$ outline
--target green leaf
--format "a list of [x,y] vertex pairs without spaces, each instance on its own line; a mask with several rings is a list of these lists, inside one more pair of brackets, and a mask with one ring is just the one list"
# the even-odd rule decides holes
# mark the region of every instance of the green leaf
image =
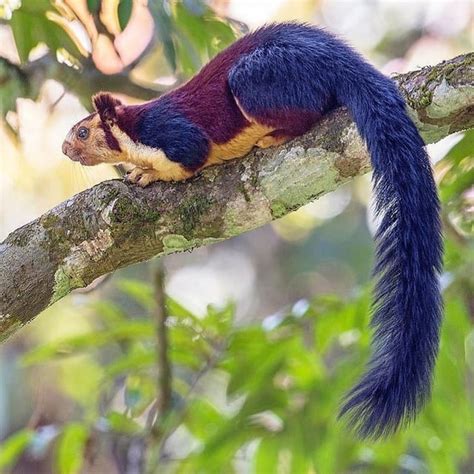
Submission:
[[200,439],[205,439],[215,434],[226,418],[218,411],[216,407],[207,400],[203,398],[196,398],[189,402],[188,408],[186,411],[185,425],[194,436]]
[[183,349],[179,347],[171,347],[170,352],[170,356],[173,364],[180,365],[196,370],[202,367],[204,361],[191,351],[187,349]]
[[132,0],[120,0],[120,2],[118,8],[118,15],[120,27],[123,31],[124,30],[128,23],[130,19],[132,11],[132,7],[133,5]]
[[235,303],[228,303],[225,307],[219,308],[213,305],[209,305],[207,308],[207,313],[203,320],[203,324],[205,327],[206,332],[214,332],[213,336],[222,338],[226,336],[233,324],[235,312]]
[[20,10],[16,10],[13,15],[10,24],[15,41],[15,43],[21,62],[23,63],[27,62],[29,53],[38,43],[40,40],[35,39],[35,30],[36,28],[36,36],[43,36],[42,28],[41,27],[42,23],[41,23],[33,29],[31,18],[29,15]]
[[156,363],[156,355],[154,350],[142,350],[129,352],[123,356],[118,358],[112,363],[105,368],[105,374],[107,378],[113,378],[117,376],[128,372],[132,372],[136,373],[146,369],[154,367]]
[[255,466],[254,473],[273,473],[278,472],[279,460],[279,454],[281,450],[286,448],[286,446],[282,446],[279,437],[275,436],[269,436],[262,439],[259,444],[254,459],[254,464]]
[[201,4],[201,14],[198,10],[194,12],[183,3],[177,3],[175,6],[175,21],[181,36],[187,38],[187,44],[192,45],[194,52],[187,48],[189,53],[199,57],[199,63],[207,61],[219,51],[224,48],[235,40],[235,34],[231,27],[226,23],[214,15],[214,14],[209,8]]
[[47,10],[51,8],[51,0],[22,0],[21,4],[20,9],[27,13],[32,15],[46,12]]
[[474,129],[471,129],[464,132],[463,138],[455,145],[451,148],[444,160],[446,159],[452,162],[453,164],[458,165],[465,157],[472,156],[474,152]]
[[26,76],[24,76],[17,67],[6,60],[0,57],[0,114],[4,117],[8,111],[14,111],[16,108],[16,102],[18,98],[31,97],[30,92],[31,87],[27,82]]
[[198,52],[194,47],[192,43],[187,36],[179,31],[175,33],[177,38],[175,48],[178,60],[177,63],[179,68],[179,72],[185,77],[188,78],[195,74],[199,70],[203,63]]
[[125,415],[115,411],[108,414],[106,418],[107,422],[109,426],[114,432],[122,434],[131,435],[137,434],[143,431],[142,427],[137,423],[133,420]]
[[126,279],[122,279],[117,284],[118,288],[134,300],[145,309],[151,309],[155,304],[153,291],[152,287],[148,284],[142,281],[138,280]]
[[119,324],[113,328],[84,334],[57,341],[37,347],[24,355],[22,359],[23,364],[30,365],[41,363],[55,358],[76,355],[82,351],[121,341],[131,341],[135,340],[140,341],[154,337],[154,328],[150,321],[127,321]]
[[168,9],[165,7],[163,2],[152,1],[149,5],[150,10],[155,22],[156,31],[158,38],[163,46],[166,58],[170,65],[174,73],[177,69],[176,52],[173,35],[174,27],[168,12]]
[[89,435],[89,430],[84,424],[78,423],[72,423],[64,427],[62,434],[59,439],[56,449],[56,464],[59,474],[74,474],[79,473],[83,464],[85,448]]
[[24,1],[20,9],[14,11],[11,19],[9,23],[11,27],[20,59],[22,63],[27,62],[30,51],[40,43],[44,43],[54,54],[60,48],[64,48],[72,55],[79,57],[80,54],[74,42],[65,31],[57,24],[47,19],[46,13],[51,7],[51,2],[42,0],[38,1],[28,0]]
[[474,374],[474,329],[467,334],[467,335],[465,339],[465,346],[466,362],[468,365],[472,373],[473,372]]
[[125,404],[133,417],[140,416],[155,399],[157,390],[157,381],[147,376],[131,375],[127,377],[124,395]]
[[89,355],[81,355],[81,356],[67,360],[58,365],[61,375],[58,382],[63,391],[79,404],[87,412],[95,413],[95,409],[99,393],[104,376],[104,369],[102,365],[99,365],[98,361]]
[[21,455],[29,445],[34,436],[34,432],[28,429],[24,429],[17,432],[0,445],[0,472],[4,472],[8,467],[13,466]]
[[230,395],[241,392],[250,391],[255,391],[259,388],[271,384],[274,377],[283,365],[287,349],[287,345],[284,339],[276,339],[271,341],[267,338],[267,334],[259,326],[242,329],[235,333],[231,341],[227,356],[221,366],[224,370],[228,371],[231,377],[228,385],[227,392]]
[[110,301],[96,301],[91,303],[91,308],[95,310],[101,318],[106,325],[114,326],[128,319],[126,312],[118,305]]
[[453,170],[444,177],[440,192],[443,202],[447,202],[454,198],[458,198],[463,192],[472,187],[474,180],[474,165],[472,168],[465,171],[461,170]]
[[[454,146],[437,166],[441,171],[442,178],[440,182],[439,190],[441,199],[444,205],[444,211],[446,215],[451,221],[456,223],[456,227],[462,229],[467,233],[471,233],[474,224],[470,207],[469,191],[472,187],[474,182],[474,130],[467,130],[461,140]],[[455,239],[451,239],[453,244]]]
[[158,37],[163,45],[166,57],[173,70],[186,77],[190,76],[219,51],[235,40],[235,34],[229,23],[218,18],[204,2],[200,1],[189,2],[172,2],[171,8],[165,8],[162,2],[149,2],[150,10],[154,18]]
[[90,12],[98,12],[100,7],[100,0],[87,0],[87,6]]
[[194,321],[200,321],[195,314],[194,314],[183,306],[176,300],[168,296],[166,299],[166,305],[168,312],[169,316],[176,316],[182,318],[190,318]]

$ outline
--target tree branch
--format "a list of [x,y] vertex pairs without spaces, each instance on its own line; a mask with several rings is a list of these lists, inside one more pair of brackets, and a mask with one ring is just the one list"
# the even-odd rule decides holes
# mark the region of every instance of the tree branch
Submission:
[[[331,114],[307,134],[277,148],[253,151],[245,158],[205,171],[201,176],[186,183],[157,183],[144,190],[117,180],[104,182],[75,196],[28,224],[10,234],[0,246],[0,337],[4,338],[31,320],[44,309],[77,288],[86,286],[96,278],[119,268],[157,256],[187,250],[231,237],[263,225],[292,211],[370,169],[367,152],[347,112],[341,109]],[[474,126],[474,52],[440,64],[400,76],[396,79],[411,108],[412,114],[426,142],[434,142],[454,132]]]
[[116,74],[106,75],[97,70],[91,60],[83,60],[82,70],[78,71],[68,65],[58,62],[52,54],[48,53],[38,59],[23,65],[18,65],[0,56],[0,85],[11,81],[15,82],[15,89],[19,91],[22,97],[27,97],[36,100],[42,86],[46,80],[52,79],[62,84],[67,89],[74,92],[86,108],[91,108],[90,97],[96,93],[105,90],[115,93],[120,93],[144,100],[150,100],[167,91],[167,87],[148,87],[140,85],[132,81],[129,76],[129,69]]

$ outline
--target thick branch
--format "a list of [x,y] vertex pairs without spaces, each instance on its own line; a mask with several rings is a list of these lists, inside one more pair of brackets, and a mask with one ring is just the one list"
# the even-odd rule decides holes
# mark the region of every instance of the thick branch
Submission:
[[[31,320],[45,308],[77,288],[84,287],[100,276],[119,268],[157,256],[186,250],[234,236],[263,225],[334,189],[352,178],[369,171],[369,160],[365,149],[347,112],[339,109],[327,117],[314,129],[304,136],[277,148],[252,151],[247,157],[207,171],[197,178],[185,183],[157,183],[144,190],[117,180],[102,183],[73,197],[32,222],[11,233],[0,247],[0,334],[4,337]],[[414,118],[427,142],[434,142],[453,132],[474,126],[474,53],[438,65],[400,76],[396,79],[410,106]]]

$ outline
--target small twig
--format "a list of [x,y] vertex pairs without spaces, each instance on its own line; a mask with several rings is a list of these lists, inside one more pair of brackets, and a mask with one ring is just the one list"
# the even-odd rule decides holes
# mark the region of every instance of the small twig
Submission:
[[165,279],[163,266],[160,259],[154,270],[155,310],[154,314],[156,333],[156,348],[158,372],[157,387],[157,400],[156,405],[157,411],[157,415],[149,433],[149,439],[147,444],[148,458],[148,466],[155,466],[160,457],[165,432],[163,425],[171,410],[172,404],[172,377],[171,362],[169,359],[169,348],[168,333],[166,321],[168,316],[165,303],[166,298],[164,287],[164,281]]
[[159,371],[158,384],[158,412],[162,417],[171,407],[172,390],[171,383],[172,378],[171,365],[168,355],[168,350],[169,346],[166,322],[168,317],[165,303],[164,280],[164,271],[161,263],[158,265],[154,275],[155,295],[156,307],[155,312],[155,316],[157,348],[157,362]]
[[164,444],[174,433],[182,423],[187,413],[187,410],[189,406],[189,402],[193,394],[195,389],[204,376],[206,375],[217,366],[228,344],[224,343],[214,346],[215,352],[205,365],[198,371],[192,381],[179,409],[175,414],[174,425],[162,436],[162,444]]
[[63,86],[63,89],[60,95],[49,107],[49,113],[51,114],[66,95],[66,90]]

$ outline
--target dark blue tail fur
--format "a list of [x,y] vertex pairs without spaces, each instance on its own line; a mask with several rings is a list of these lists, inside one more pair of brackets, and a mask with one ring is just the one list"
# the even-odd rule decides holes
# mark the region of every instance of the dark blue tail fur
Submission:
[[348,107],[371,155],[376,211],[381,221],[376,237],[375,286],[372,322],[374,328],[373,351],[366,373],[345,399],[340,415],[346,415],[362,437],[376,438],[393,433],[402,425],[413,420],[429,395],[433,370],[437,353],[442,309],[438,277],[441,268],[442,250],[437,192],[423,141],[405,109],[405,104],[393,82],[377,71],[345,44],[322,30],[302,25],[287,24],[270,26],[254,34],[257,44],[260,35],[264,44],[238,63],[230,77],[232,91],[244,108],[254,116],[265,119],[276,111],[309,110],[323,113],[336,104]]
[[372,162],[376,212],[381,221],[376,235],[376,261],[374,271],[377,281],[374,294],[372,325],[375,330],[373,341],[373,353],[367,371],[355,388],[347,395],[341,414],[349,414],[351,421],[362,436],[375,438],[393,433],[401,425],[412,420],[423,405],[429,395],[433,370],[438,348],[442,308],[438,277],[442,262],[442,245],[439,216],[439,203],[429,160],[418,132],[405,110],[405,105],[393,83],[375,71],[352,83],[349,75],[340,91],[341,101],[350,109],[358,128],[368,147]]

